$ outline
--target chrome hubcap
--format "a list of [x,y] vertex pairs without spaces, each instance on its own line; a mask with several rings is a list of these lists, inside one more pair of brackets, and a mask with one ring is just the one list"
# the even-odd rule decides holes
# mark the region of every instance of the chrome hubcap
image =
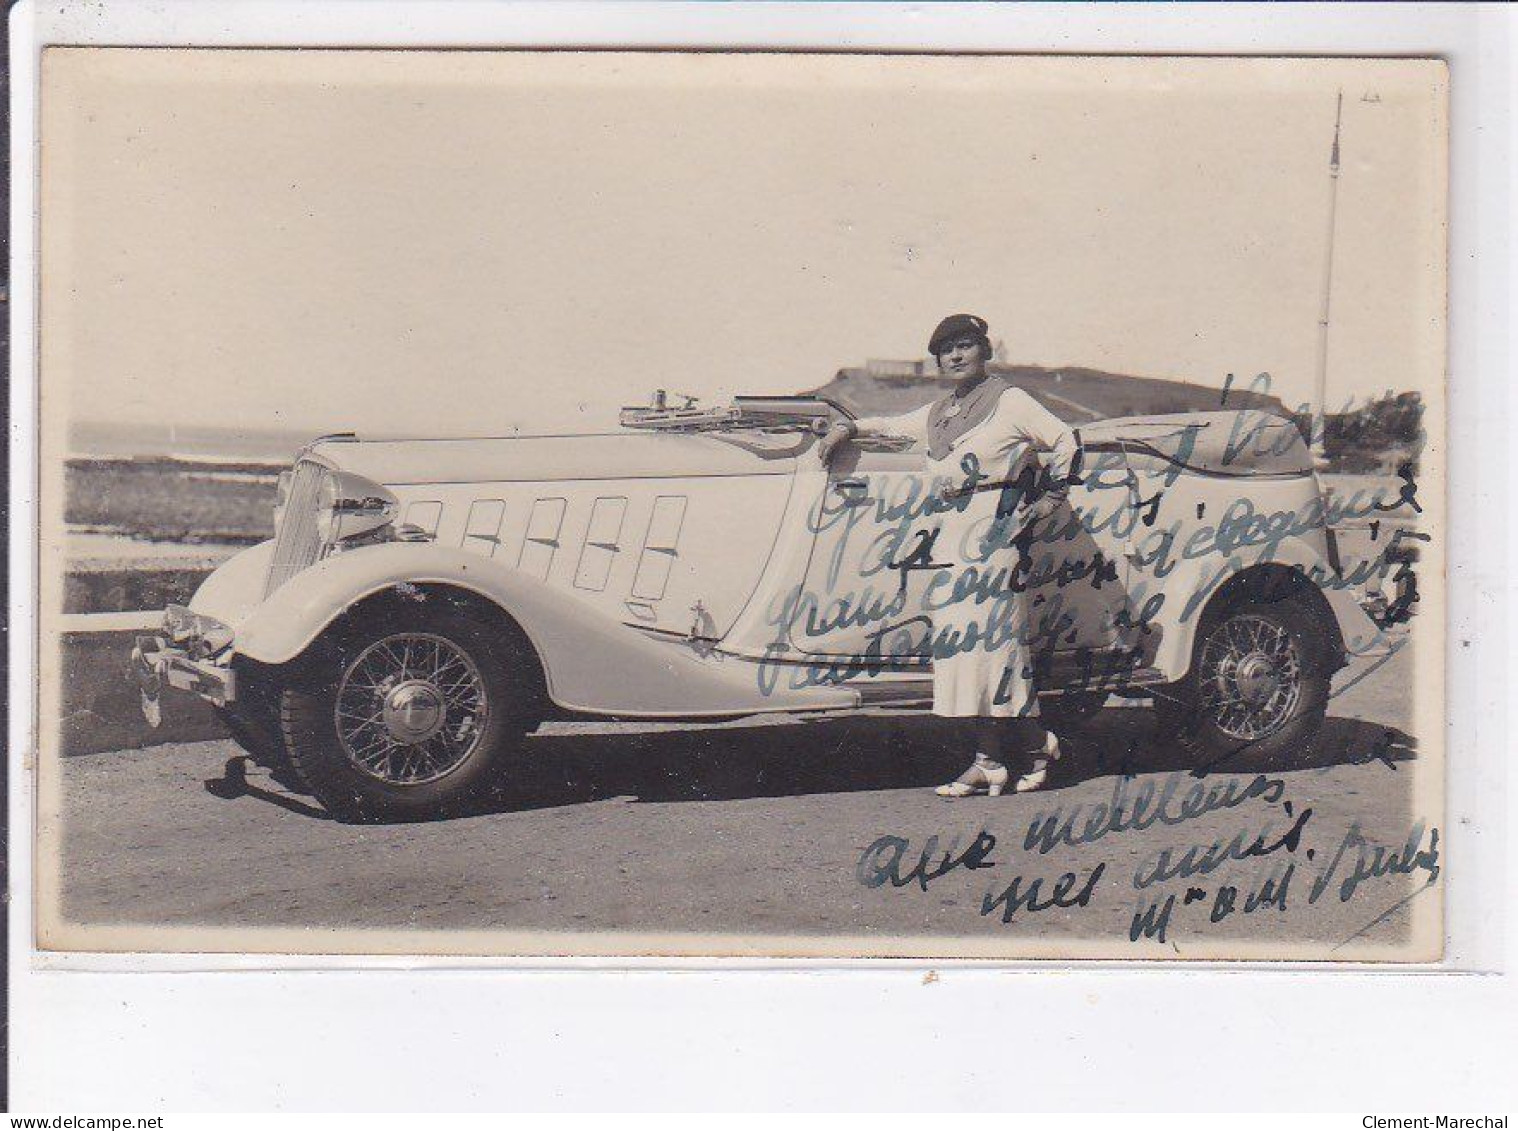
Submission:
[[1252,706],[1258,706],[1267,702],[1278,687],[1276,667],[1269,656],[1256,652],[1249,655],[1239,662],[1235,678],[1241,697]]
[[424,681],[409,680],[394,687],[385,698],[382,713],[383,722],[391,738],[398,743],[413,744],[425,742],[438,732],[444,722],[445,710],[443,698],[436,687]]
[[335,724],[344,752],[354,766],[367,775],[392,784],[417,785],[440,779],[467,759],[481,740],[489,710],[483,680],[471,657],[450,640],[430,634],[412,633],[388,636],[367,647],[344,671],[335,702]]
[[1199,678],[1201,705],[1222,732],[1242,740],[1257,740],[1272,734],[1290,719],[1302,695],[1303,673],[1297,646],[1288,632],[1274,621],[1258,616],[1245,615],[1229,618],[1209,637],[1201,660]]

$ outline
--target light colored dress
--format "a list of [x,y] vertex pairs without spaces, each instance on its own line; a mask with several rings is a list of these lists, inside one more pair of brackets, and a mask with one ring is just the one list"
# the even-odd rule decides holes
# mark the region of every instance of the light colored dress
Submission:
[[[1013,578],[1021,552],[1013,542],[1026,522],[1027,506],[1018,506],[1009,516],[997,513],[1006,496],[1000,484],[1026,482],[1043,467],[1043,480],[1063,487],[1072,471],[1079,443],[1071,429],[1024,391],[997,377],[987,377],[963,399],[951,394],[903,416],[860,419],[854,423],[862,434],[910,437],[926,448],[927,473],[943,496],[957,505],[934,516],[938,528],[931,559],[961,577],[973,570],[976,579]],[[1027,599],[1004,583],[965,588],[993,592],[981,599],[967,598],[932,609],[934,713],[946,717],[1024,717],[1037,715],[1037,698],[1033,687]],[[950,586],[939,584],[936,592],[953,592]],[[963,490],[974,481],[977,490]]]

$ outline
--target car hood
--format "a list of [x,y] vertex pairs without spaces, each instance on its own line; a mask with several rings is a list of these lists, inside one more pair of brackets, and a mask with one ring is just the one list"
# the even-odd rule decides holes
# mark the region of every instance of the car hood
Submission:
[[622,433],[462,439],[381,439],[334,438],[320,441],[306,451],[327,464],[388,485],[408,484],[727,476],[791,474],[799,455],[813,442],[807,437]]

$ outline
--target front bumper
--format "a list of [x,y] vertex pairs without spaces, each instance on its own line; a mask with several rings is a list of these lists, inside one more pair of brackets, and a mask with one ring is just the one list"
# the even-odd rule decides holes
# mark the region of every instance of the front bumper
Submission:
[[226,706],[236,698],[236,677],[229,666],[214,659],[194,659],[188,649],[161,635],[144,635],[136,638],[127,677],[138,685],[143,713],[150,725],[157,727],[161,720],[161,693],[165,686],[186,690],[217,706]]

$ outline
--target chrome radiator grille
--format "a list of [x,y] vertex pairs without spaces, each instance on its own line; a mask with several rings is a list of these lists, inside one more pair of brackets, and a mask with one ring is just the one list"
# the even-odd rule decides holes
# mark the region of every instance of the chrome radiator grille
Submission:
[[317,524],[318,500],[326,470],[316,463],[302,459],[296,466],[275,539],[265,596],[271,594],[292,577],[315,563],[319,558],[321,549]]

